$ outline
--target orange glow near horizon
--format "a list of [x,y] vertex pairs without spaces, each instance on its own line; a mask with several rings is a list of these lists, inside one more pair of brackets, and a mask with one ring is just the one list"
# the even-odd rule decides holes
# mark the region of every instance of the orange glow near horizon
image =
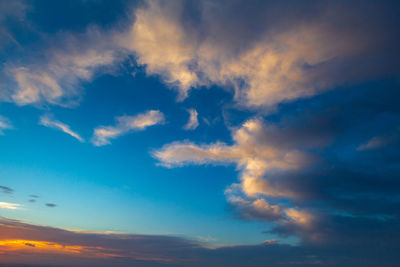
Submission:
[[82,257],[93,257],[97,258],[108,257],[118,257],[118,255],[110,253],[105,253],[104,248],[100,247],[92,247],[72,245],[64,245],[54,242],[14,239],[12,240],[0,240],[0,254],[2,254],[13,251],[22,251],[38,253],[57,254],[78,255]]

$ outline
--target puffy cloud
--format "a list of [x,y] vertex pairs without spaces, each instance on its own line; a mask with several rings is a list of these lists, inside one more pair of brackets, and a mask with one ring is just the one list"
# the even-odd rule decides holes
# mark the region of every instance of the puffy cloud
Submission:
[[[113,68],[131,55],[135,55],[137,64],[145,67],[146,74],[160,76],[165,83],[178,91],[180,100],[184,99],[192,88],[217,85],[234,91],[236,102],[248,108],[274,109],[277,104],[311,96],[338,86],[377,76],[383,73],[395,72],[398,68],[388,61],[388,54],[399,41],[387,26],[393,24],[390,5],[367,6],[356,2],[350,7],[344,2],[283,5],[275,1],[259,2],[250,7],[243,1],[206,1],[194,4],[189,1],[164,1],[148,0],[134,10],[131,26],[106,30],[89,28],[86,33],[79,35],[65,34],[51,45],[45,44],[44,60],[36,60],[30,64],[7,64],[6,71],[13,81],[8,99],[20,105],[33,104],[45,102],[61,105],[71,105],[80,95],[80,83],[92,80],[97,73],[104,73],[104,69]],[[388,23],[381,23],[383,14]]]
[[[147,73],[160,75],[164,82],[178,90],[181,99],[187,96],[189,89],[216,84],[220,86],[233,88],[235,92],[235,99],[244,106],[272,109],[279,103],[311,96],[347,82],[369,77],[380,71],[380,67],[375,66],[359,68],[357,57],[362,54],[363,60],[368,60],[372,50],[380,46],[375,43],[382,38],[371,39],[371,35],[363,34],[363,29],[369,26],[362,22],[363,15],[352,13],[355,9],[346,9],[340,4],[318,4],[315,10],[294,5],[293,8],[284,8],[276,3],[257,2],[258,11],[239,1],[232,2],[224,1],[213,3],[208,1],[192,6],[186,2],[147,1],[145,5],[135,11],[135,21],[129,33],[118,37],[120,44],[136,55],[138,64],[146,66]],[[188,19],[193,8],[197,13],[196,19]],[[380,35],[383,31],[373,28],[373,35]],[[281,16],[274,15],[272,10],[280,10]],[[346,14],[340,18],[346,22],[339,21],[337,14]],[[378,20],[379,12],[370,15]],[[241,11],[241,16],[237,17],[237,10]],[[379,62],[380,66],[385,66],[385,62]],[[346,31],[341,25],[346,23]]]
[[240,209],[250,209],[252,214],[256,217],[263,217],[276,220],[291,220],[294,222],[303,224],[308,223],[311,216],[305,216],[306,212],[300,211],[295,212],[294,208],[287,209],[282,208],[278,205],[272,205],[268,203],[260,196],[276,198],[291,198],[296,196],[296,192],[288,190],[281,189],[268,182],[267,176],[279,172],[299,169],[312,162],[313,158],[307,154],[295,148],[290,145],[282,146],[277,141],[280,135],[278,127],[270,125],[266,125],[259,119],[254,119],[246,121],[238,130],[237,128],[233,133],[234,144],[230,146],[223,143],[217,143],[209,145],[198,145],[187,142],[177,142],[166,145],[159,150],[153,152],[154,157],[158,159],[162,165],[169,167],[180,166],[186,164],[214,164],[234,163],[241,171],[240,183],[239,187],[246,197],[254,200],[243,199],[237,196],[237,184],[233,184],[231,188],[226,191],[230,203],[240,207]]
[[71,130],[69,126],[59,121],[53,119],[47,115],[45,115],[41,117],[39,123],[44,126],[60,130],[65,133],[73,137],[81,142],[84,142],[84,140],[80,135],[75,132]]
[[6,118],[0,115],[0,135],[4,134],[3,133],[3,130],[10,129],[14,128],[13,127],[9,119]]
[[185,126],[184,127],[185,130],[193,130],[197,128],[199,124],[198,119],[198,112],[194,109],[189,109],[188,111],[190,115],[189,120]]
[[198,79],[196,73],[191,71],[189,65],[195,55],[194,44],[184,31],[179,20],[179,14],[182,9],[180,2],[163,3],[155,1],[146,1],[146,7],[135,10],[135,21],[129,33],[120,36],[120,42],[123,47],[134,52],[137,56],[139,65],[146,65],[146,71],[150,74],[157,74],[162,76],[164,81],[171,85],[177,85],[180,89],[180,97],[184,98],[191,87],[195,84]]
[[12,203],[4,202],[0,202],[0,208],[2,209],[6,209],[13,210],[20,209],[21,207],[21,205],[20,204]]
[[100,126],[94,129],[94,135],[92,139],[92,143],[96,146],[101,146],[106,145],[111,143],[109,139],[114,139],[122,135],[124,135],[132,131],[138,131],[146,129],[147,127],[159,124],[162,124],[165,120],[163,113],[157,110],[151,110],[144,113],[133,116],[121,116],[116,118],[117,124],[114,126]]

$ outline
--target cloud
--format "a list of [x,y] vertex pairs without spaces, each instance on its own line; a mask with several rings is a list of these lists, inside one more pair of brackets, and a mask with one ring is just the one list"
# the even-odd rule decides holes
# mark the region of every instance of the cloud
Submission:
[[119,68],[123,61],[134,56],[137,64],[144,67],[147,74],[159,76],[164,83],[178,91],[180,101],[187,97],[191,89],[216,85],[234,92],[236,103],[249,109],[273,110],[279,104],[313,96],[340,86],[374,78],[389,73],[397,73],[398,69],[392,54],[399,41],[391,26],[396,25],[393,3],[364,5],[360,2],[350,4],[340,1],[333,3],[297,3],[289,6],[273,1],[261,1],[250,7],[243,1],[204,1],[196,4],[189,1],[168,2],[148,0],[134,10],[128,26],[121,22],[125,27],[106,29],[90,27],[82,34],[63,33],[51,41],[44,41],[44,56],[38,60],[31,55],[27,56],[24,64],[7,64],[4,71],[10,79],[6,99],[20,105],[49,103],[54,105],[71,106],[77,104],[82,93],[82,83],[91,81],[97,76]]
[[108,40],[107,34],[93,27],[87,29],[86,33],[81,35],[74,35],[70,33],[63,33],[61,40],[53,37],[52,45],[47,44],[43,44],[45,52],[44,56],[40,58],[36,58],[32,55],[27,55],[24,64],[7,64],[4,69],[4,72],[8,78],[8,93],[6,100],[11,101],[21,106],[31,104],[39,105],[46,103],[63,106],[72,106],[76,105],[82,92],[81,83],[91,81],[96,74],[110,72],[115,62],[119,61],[118,51]]
[[190,115],[189,120],[185,126],[184,124],[184,129],[187,130],[193,130],[197,128],[199,124],[198,119],[198,112],[194,109],[189,109],[188,111]]
[[14,128],[13,127],[9,119],[6,118],[0,115],[0,135],[4,134],[3,133],[3,130],[10,129]]
[[[295,212],[294,208],[283,208],[280,204],[274,205],[269,204],[263,197],[276,198],[286,198],[290,199],[296,195],[295,191],[282,190],[270,183],[266,177],[273,175],[277,172],[300,169],[312,162],[312,157],[294,148],[287,144],[282,146],[277,141],[280,137],[280,132],[278,128],[272,125],[266,125],[261,119],[253,119],[245,122],[242,126],[233,132],[232,137],[235,143],[230,146],[223,143],[218,143],[207,145],[197,145],[187,142],[177,142],[166,145],[160,149],[153,152],[153,156],[159,160],[161,164],[167,167],[181,166],[187,164],[219,164],[234,163],[241,170],[240,181],[240,185],[233,184],[231,189],[226,191],[229,202],[243,209],[251,209],[251,213],[259,217],[265,216],[266,218],[274,220],[290,220],[297,223],[308,223],[310,218],[305,211],[299,211]],[[245,194],[245,197],[253,200],[243,199],[237,196],[238,191]]]
[[2,193],[11,194],[15,191],[11,188],[6,186],[0,186],[0,191],[1,189]]
[[[307,5],[284,6],[273,2],[259,2],[252,8],[240,1],[222,1],[215,3],[206,1],[196,5],[184,2],[147,1],[145,5],[135,11],[135,21],[131,28],[130,33],[119,36],[121,45],[136,55],[138,64],[146,67],[146,72],[151,75],[158,74],[165,83],[178,90],[180,99],[184,99],[192,88],[215,85],[233,89],[238,103],[248,108],[273,109],[277,104],[315,95],[345,83],[357,81],[380,73],[386,59],[379,62],[379,66],[371,64],[361,66],[362,62],[374,59],[374,49],[381,45],[380,40],[393,37],[383,34],[382,25],[378,24],[366,35],[363,30],[370,25],[361,22],[371,11],[362,6],[355,5],[346,9],[343,3],[317,4],[314,9]],[[369,14],[378,21],[380,12]],[[197,12],[196,19],[190,19],[191,12]],[[365,14],[359,11],[356,7],[365,10]],[[279,11],[280,15],[276,15],[272,10]],[[346,30],[338,25],[347,25]],[[237,17],[238,9],[242,14]],[[361,54],[362,60],[357,60]]]
[[[239,170],[239,181],[227,187],[225,193],[230,209],[240,219],[270,222],[276,226],[270,232],[278,234],[299,236],[303,242],[328,242],[339,239],[344,240],[357,221],[366,223],[365,233],[375,229],[372,221],[383,220],[382,224],[395,225],[399,220],[400,214],[398,210],[400,192],[399,188],[399,144],[396,130],[400,122],[400,110],[395,99],[399,99],[398,83],[380,82],[363,86],[363,90],[343,88],[328,92],[316,97],[289,104],[285,108],[286,113],[246,121],[239,126],[231,128],[232,144],[218,142],[209,144],[198,144],[188,141],[172,142],[153,152],[153,156],[159,160],[160,164],[169,168],[195,164],[220,164],[224,165],[233,164]],[[390,137],[390,145],[376,147],[372,153],[358,153],[356,147],[372,136]],[[355,238],[361,243],[364,238],[360,232]],[[297,157],[286,157],[291,154],[298,155]]]
[[56,204],[52,203],[46,203],[45,205],[48,207],[53,208],[57,206]]
[[[296,245],[281,244],[273,240],[254,245],[240,245],[220,246],[213,248],[208,248],[200,243],[180,237],[161,235],[145,235],[74,231],[23,223],[19,221],[0,218],[0,242],[1,264],[29,264],[73,266],[265,266],[266,261],[271,266],[309,266],[313,265],[336,266],[364,266],[369,264],[383,266],[394,266],[400,261],[397,251],[398,245],[396,241],[398,230],[397,226],[375,222],[376,229],[366,234],[361,242],[357,242],[356,236],[365,232],[364,223],[360,227],[356,227],[360,221],[352,221],[353,230],[349,228],[344,231],[349,234],[349,238],[344,240],[339,238],[333,243],[324,245],[303,243]],[[382,242],[382,230],[385,225],[390,228],[393,234],[392,243]],[[340,224],[340,220],[336,220],[334,224]]]
[[114,139],[122,135],[124,135],[132,131],[139,131],[144,130],[148,127],[155,125],[164,123],[165,119],[163,113],[157,110],[151,110],[144,113],[133,116],[121,116],[116,118],[117,124],[114,126],[100,126],[94,129],[94,135],[92,139],[92,143],[96,146],[101,146],[106,145],[111,143],[109,139]]
[[375,149],[384,147],[394,142],[398,139],[398,136],[396,135],[392,135],[390,136],[376,136],[372,138],[367,142],[363,144],[362,144],[356,149],[359,151],[373,150]]
[[44,126],[60,130],[65,133],[73,137],[81,142],[84,142],[84,140],[80,135],[75,132],[71,130],[69,126],[59,121],[53,119],[49,116],[47,115],[45,115],[41,117],[39,123]]
[[4,202],[0,202],[0,208],[3,209],[16,210],[21,208],[21,205],[19,204]]

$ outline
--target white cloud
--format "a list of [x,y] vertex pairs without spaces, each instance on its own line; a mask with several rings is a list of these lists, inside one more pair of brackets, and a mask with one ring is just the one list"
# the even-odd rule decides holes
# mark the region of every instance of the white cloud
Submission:
[[132,131],[138,131],[143,130],[150,126],[163,123],[165,120],[163,113],[157,110],[151,110],[144,113],[133,116],[121,116],[116,118],[117,124],[114,126],[100,126],[94,129],[94,135],[92,139],[92,143],[96,146],[101,146],[106,145],[111,143],[109,139],[114,139],[120,136],[128,133]]
[[4,202],[0,202],[0,208],[3,209],[8,209],[13,210],[20,209],[21,207],[21,205],[19,204]]
[[184,127],[185,130],[193,130],[197,128],[199,124],[198,119],[198,112],[194,109],[189,109],[188,111],[190,115],[189,120],[185,126]]
[[9,119],[6,118],[0,115],[0,135],[4,134],[3,133],[3,130],[10,129],[14,128],[13,127]]
[[[177,142],[166,145],[153,153],[153,156],[159,160],[161,164],[167,167],[181,166],[187,164],[222,164],[233,163],[241,170],[240,184],[233,184],[226,192],[229,201],[237,206],[247,207],[247,211],[250,207],[259,218],[263,213],[265,217],[272,218],[276,220],[284,218],[285,220],[292,219],[296,222],[301,223],[309,222],[305,218],[307,213],[303,211],[296,213],[290,208],[283,208],[277,205],[270,204],[262,197],[277,198],[285,198],[289,199],[295,197],[297,193],[271,185],[265,175],[272,175],[277,172],[299,169],[310,163],[313,159],[308,155],[291,147],[277,142],[280,134],[279,130],[275,127],[266,125],[259,119],[253,119],[246,122],[238,129],[233,132],[234,145],[229,145],[222,143],[216,143],[208,145],[198,145],[188,142]],[[243,193],[246,199],[238,196]]]
[[69,126],[59,121],[55,120],[50,117],[46,115],[45,115],[41,117],[39,123],[44,126],[60,130],[65,133],[73,137],[81,142],[84,142],[84,140],[80,135],[75,132],[71,130]]

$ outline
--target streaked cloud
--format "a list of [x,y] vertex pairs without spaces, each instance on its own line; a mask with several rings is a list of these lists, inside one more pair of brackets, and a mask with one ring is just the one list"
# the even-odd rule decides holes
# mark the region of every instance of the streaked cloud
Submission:
[[20,204],[12,203],[4,202],[0,202],[0,208],[3,209],[16,210],[21,208],[21,205]]
[[0,190],[2,193],[11,194],[15,191],[11,188],[6,186],[0,186]]
[[82,92],[81,83],[91,81],[95,75],[101,70],[102,73],[106,72],[111,69],[118,57],[116,48],[109,45],[108,38],[104,38],[106,33],[100,33],[97,29],[91,28],[85,34],[77,36],[65,33],[63,35],[63,42],[58,45],[47,46],[46,57],[34,61],[27,59],[25,64],[17,66],[13,65],[7,66],[5,73],[14,81],[10,83],[9,95],[7,100],[22,106],[30,104],[40,105],[44,103],[49,103],[54,105],[69,106],[73,106],[77,104]]
[[0,115],[0,135],[4,134],[3,131],[8,129],[12,129],[13,127],[9,119],[6,118]]
[[59,121],[53,119],[48,115],[43,115],[40,119],[39,123],[44,126],[56,129],[61,131],[73,137],[81,142],[84,142],[84,139],[77,133],[71,130],[69,126]]
[[188,109],[189,115],[190,115],[189,120],[185,126],[184,124],[184,129],[187,130],[193,130],[197,128],[199,124],[198,119],[198,112],[194,109]]
[[47,203],[45,204],[47,208],[48,207],[53,208],[57,206],[56,204],[52,203]]
[[360,145],[357,149],[359,151],[373,150],[387,146],[392,143],[398,140],[398,135],[396,134],[397,135],[383,136],[376,136],[372,138],[365,143]]
[[100,126],[94,129],[94,134],[91,141],[96,146],[101,146],[106,145],[111,143],[110,139],[114,139],[118,137],[126,134],[133,131],[139,131],[144,130],[148,127],[155,125],[164,123],[165,119],[163,113],[157,110],[151,110],[144,113],[133,116],[121,116],[116,118],[117,124],[114,126]]
[[[265,266],[265,262],[270,266],[303,266],[321,265],[344,266],[351,262],[355,266],[362,266],[366,262],[378,266],[382,265],[382,257],[375,257],[377,252],[389,262],[397,262],[398,258],[397,252],[390,244],[382,243],[378,246],[370,245],[382,240],[380,223],[375,224],[377,230],[366,234],[359,243],[353,237],[366,232],[358,232],[362,227],[358,221],[354,221],[346,239],[338,239],[332,243],[324,244],[302,243],[295,245],[281,244],[275,240],[268,240],[260,244],[220,246],[210,248],[198,242],[180,237],[161,235],[145,235],[108,233],[81,231],[72,231],[30,224],[4,218],[0,218],[0,251],[2,264],[31,264],[36,261],[42,265],[83,266],[158,266],[162,265],[181,266]],[[398,229],[391,226],[390,230],[396,235]],[[344,251],[343,256],[338,257],[337,253]],[[329,234],[330,229],[325,228],[324,232]],[[393,242],[398,242],[394,236]]]

